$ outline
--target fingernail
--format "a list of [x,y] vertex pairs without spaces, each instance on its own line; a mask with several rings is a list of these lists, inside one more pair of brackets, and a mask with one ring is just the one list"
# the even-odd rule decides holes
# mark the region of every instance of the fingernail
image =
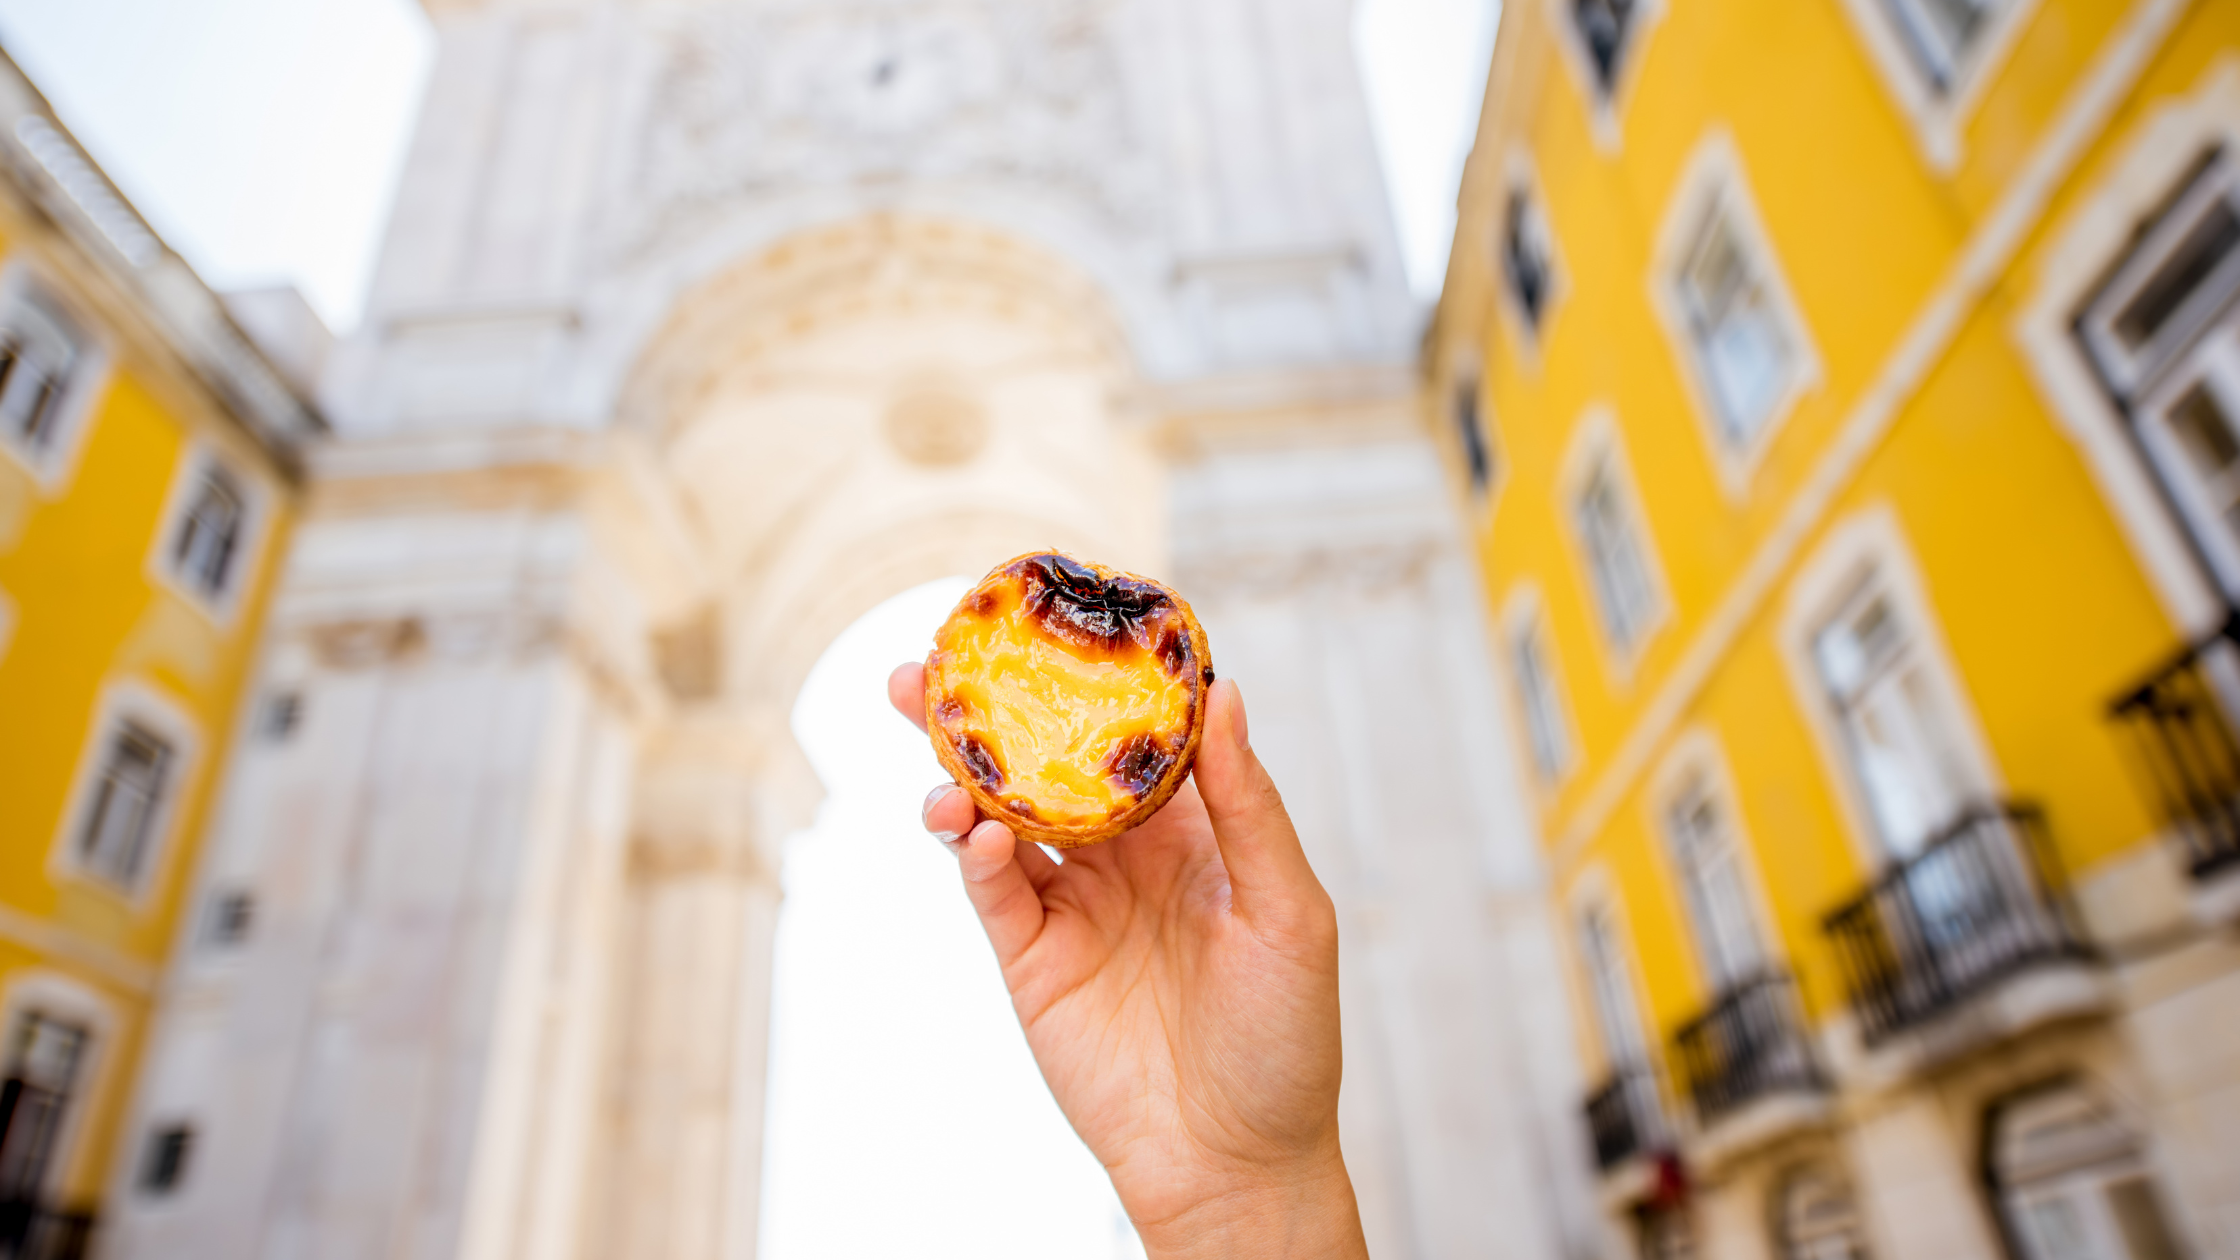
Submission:
[[1248,720],[1240,689],[1237,683],[1232,679],[1226,681],[1232,693],[1232,717],[1230,723],[1231,736],[1237,749],[1241,751],[1250,751]]
[[921,809],[921,823],[928,826],[929,831],[937,841],[946,846],[954,845],[960,837],[960,833],[949,831],[932,831],[930,824],[930,814],[948,795],[961,790],[952,784],[938,785],[930,791]]
[[952,784],[940,784],[930,791],[921,808],[921,823],[927,822],[933,809],[949,794],[961,790]]

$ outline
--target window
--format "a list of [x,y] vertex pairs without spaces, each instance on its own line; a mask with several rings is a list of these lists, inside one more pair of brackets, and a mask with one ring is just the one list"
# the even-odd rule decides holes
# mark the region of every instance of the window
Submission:
[[91,1037],[83,1026],[38,1009],[20,1011],[8,1031],[5,1080],[0,1083],[0,1201],[36,1203],[45,1195],[78,1072]]
[[19,273],[14,290],[0,306],[0,434],[35,463],[41,463],[59,445],[74,384],[92,359],[85,337],[59,306]]
[[100,752],[100,767],[76,845],[77,860],[89,872],[127,891],[136,889],[146,862],[172,776],[175,753],[171,744],[148,727],[129,719],[118,722]]
[[1480,407],[1480,386],[1475,380],[1465,380],[1456,386],[1453,416],[1472,491],[1482,493],[1487,489],[1492,477],[1492,457],[1483,426]]
[[235,478],[214,464],[200,470],[172,543],[171,560],[174,571],[194,592],[210,600],[219,600],[228,592],[241,544],[246,514],[243,494]]
[[1552,295],[1553,279],[1553,252],[1550,235],[1528,190],[1522,186],[1512,187],[1505,207],[1501,258],[1505,284],[1529,333],[1537,335]]
[[259,713],[256,726],[259,736],[267,743],[284,743],[292,737],[299,727],[303,718],[304,701],[301,692],[284,691],[268,696]]
[[2230,599],[2240,598],[2240,302],[2240,172],[2228,154],[2216,153],[2200,165],[2171,204],[2146,225],[2138,242],[2079,320],[2077,329],[2108,387],[2125,406],[2178,519],[2191,535],[2215,585]]
[[1711,405],[1721,439],[1732,448],[1745,448],[1767,426],[1797,378],[1800,350],[1788,330],[1765,266],[1725,195],[1713,198],[1682,258],[1674,286],[1698,376]]
[[1915,59],[1924,77],[1939,93],[1950,92],[1997,10],[2009,0],[1885,0],[1909,54]]
[[1615,459],[1606,453],[1596,460],[1577,490],[1572,507],[1575,526],[1586,556],[1598,608],[1608,636],[1621,653],[1632,651],[1652,626],[1660,609],[1658,595],[1621,483]]
[[2170,1231],[2136,1139],[2096,1098],[2079,1087],[2064,1085],[2026,1095],[1994,1109],[1990,1145],[1998,1202],[2010,1225],[2023,1260],[2175,1260],[2182,1254]]
[[1781,1260],[1867,1260],[1864,1233],[1852,1195],[1844,1183],[1825,1169],[1810,1166],[1790,1173],[1780,1184],[1775,1215]]
[[206,937],[211,944],[221,946],[236,945],[247,939],[254,919],[255,900],[253,894],[244,890],[227,890],[213,896],[208,915]]
[[1546,652],[1536,616],[1521,617],[1511,636],[1511,658],[1535,767],[1545,780],[1558,780],[1570,764],[1571,740],[1554,670]]
[[1910,857],[1960,811],[1973,788],[1958,747],[1953,705],[1931,672],[1916,629],[1908,625],[1881,575],[1870,572],[1813,638],[1813,659],[1843,734],[1854,777],[1866,797],[1883,843],[1894,857]]
[[1724,815],[1707,773],[1692,775],[1672,798],[1666,812],[1666,828],[1681,877],[1701,957],[1714,989],[1725,990],[1762,973],[1764,962],[1743,864],[1747,859]]
[[1574,24],[1594,75],[1598,92],[1606,98],[1613,94],[1628,40],[1639,7],[1637,0],[1569,0]]
[[1639,1066],[1645,1058],[1646,1046],[1632,996],[1632,990],[1617,928],[1607,907],[1593,905],[1581,913],[1579,928],[1582,954],[1591,990],[1590,995],[1606,1053],[1614,1068]]
[[139,1181],[141,1192],[153,1196],[170,1195],[183,1183],[194,1144],[195,1132],[190,1124],[169,1124],[151,1131],[143,1158]]

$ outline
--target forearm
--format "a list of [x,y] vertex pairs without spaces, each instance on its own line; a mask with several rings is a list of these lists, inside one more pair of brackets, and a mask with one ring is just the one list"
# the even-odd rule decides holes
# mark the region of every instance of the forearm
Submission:
[[1368,1255],[1354,1192],[1341,1157],[1333,1154],[1313,1171],[1266,1184],[1246,1186],[1210,1197],[1166,1220],[1138,1225],[1149,1260],[1365,1260]]

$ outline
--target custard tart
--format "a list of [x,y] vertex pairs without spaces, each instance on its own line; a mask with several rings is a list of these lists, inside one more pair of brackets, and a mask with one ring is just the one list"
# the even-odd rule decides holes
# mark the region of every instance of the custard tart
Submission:
[[1191,769],[1203,731],[1207,691],[1215,677],[1204,632],[1186,601],[1157,582],[1055,552],[1038,552],[1003,563],[967,594],[939,630],[925,669],[925,708],[937,758],[986,816],[1004,821],[1022,838],[1067,849],[1101,843],[1147,821],[1177,791]]

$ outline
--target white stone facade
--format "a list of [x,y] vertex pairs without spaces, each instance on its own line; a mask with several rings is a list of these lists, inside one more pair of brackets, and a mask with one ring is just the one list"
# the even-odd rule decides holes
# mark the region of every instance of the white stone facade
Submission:
[[195,1162],[178,1194],[144,1197],[123,1160],[100,1247],[109,1257],[715,1260],[753,1254],[778,843],[819,795],[785,720],[807,670],[838,631],[891,593],[1053,543],[1174,578],[1199,607],[1343,914],[1347,1147],[1378,1256],[1585,1256],[1596,1242],[1537,862],[1487,664],[1478,589],[1416,407],[1415,330],[1353,66],[1346,0],[552,0],[431,3],[441,45],[364,331],[333,352],[322,393],[336,426],[271,626],[261,693],[302,698],[300,726],[272,732],[251,711],[199,889],[255,898],[245,940],[181,942],[131,1124],[191,1123]]

